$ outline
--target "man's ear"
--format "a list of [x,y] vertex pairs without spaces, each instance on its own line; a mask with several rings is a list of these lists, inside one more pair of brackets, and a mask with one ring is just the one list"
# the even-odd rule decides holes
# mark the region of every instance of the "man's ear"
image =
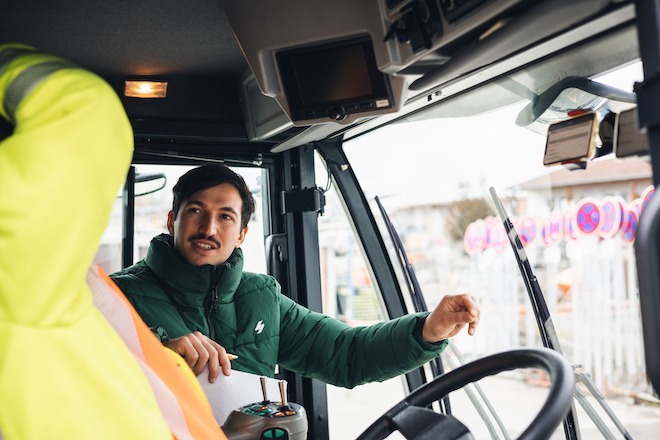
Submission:
[[174,223],[175,219],[174,216],[173,211],[170,210],[168,213],[167,223],[167,227],[170,234],[171,235],[173,236],[174,234]]
[[240,247],[243,242],[244,242],[246,235],[248,231],[248,227],[246,225],[246,227],[242,229],[240,233],[237,241],[235,245],[235,249],[236,248]]

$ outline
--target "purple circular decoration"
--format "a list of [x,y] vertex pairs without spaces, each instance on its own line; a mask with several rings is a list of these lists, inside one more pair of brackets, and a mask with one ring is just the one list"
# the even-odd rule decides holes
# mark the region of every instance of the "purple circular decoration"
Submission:
[[601,210],[597,202],[593,199],[583,199],[578,204],[575,214],[575,223],[579,231],[584,234],[587,235],[598,233],[602,227],[603,217]]
[[621,197],[606,196],[603,200],[601,206],[603,213],[603,221],[602,228],[599,235],[604,238],[612,238],[621,228],[624,215],[624,209]]
[[541,233],[544,244],[548,246],[557,244],[561,241],[563,234],[563,228],[562,215],[557,212],[551,212],[549,216],[546,220],[542,228]]
[[527,245],[534,242],[536,238],[538,229],[536,220],[531,217],[525,217],[520,226],[519,234],[523,245]]
[[651,199],[654,193],[654,186],[650,185],[642,192],[641,198],[640,215]]
[[625,226],[622,230],[623,239],[627,242],[631,243],[635,240],[637,224],[638,224],[638,215],[636,209],[627,209],[625,214],[626,218]]

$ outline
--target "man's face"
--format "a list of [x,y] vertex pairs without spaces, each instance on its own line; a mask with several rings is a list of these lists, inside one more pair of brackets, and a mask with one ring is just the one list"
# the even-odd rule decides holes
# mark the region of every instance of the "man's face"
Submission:
[[176,218],[174,218],[173,211],[169,211],[167,224],[170,234],[174,236],[174,246],[187,262],[196,266],[223,264],[237,247],[241,246],[248,228],[241,229],[241,217],[242,201],[238,190],[230,184],[222,184],[195,193],[187,200],[182,203]]

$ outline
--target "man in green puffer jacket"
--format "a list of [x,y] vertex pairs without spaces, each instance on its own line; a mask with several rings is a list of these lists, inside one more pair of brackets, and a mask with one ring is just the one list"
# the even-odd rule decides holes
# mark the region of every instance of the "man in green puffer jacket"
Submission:
[[[236,370],[273,377],[276,364],[302,375],[347,388],[373,381],[381,381],[406,373],[437,357],[447,344],[447,340],[467,325],[469,334],[474,334],[479,320],[479,308],[468,295],[447,295],[431,313],[413,314],[366,327],[351,327],[340,321],[309,310],[285,296],[276,280],[271,276],[243,271],[243,255],[240,247],[248,230],[248,222],[255,209],[254,199],[243,179],[223,164],[199,166],[183,175],[173,189],[173,208],[168,214],[168,234],[161,234],[153,239],[145,259],[111,276],[123,291],[141,316],[165,345],[182,355],[197,375],[208,365],[210,381],[214,381],[221,369],[228,376],[232,365]],[[231,364],[229,353],[239,356]]]

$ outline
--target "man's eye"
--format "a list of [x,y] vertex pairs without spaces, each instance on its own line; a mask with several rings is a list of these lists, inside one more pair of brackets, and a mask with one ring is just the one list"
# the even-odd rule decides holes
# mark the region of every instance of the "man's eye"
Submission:
[[227,220],[233,220],[233,217],[231,215],[227,214],[222,214],[221,217],[222,219]]

